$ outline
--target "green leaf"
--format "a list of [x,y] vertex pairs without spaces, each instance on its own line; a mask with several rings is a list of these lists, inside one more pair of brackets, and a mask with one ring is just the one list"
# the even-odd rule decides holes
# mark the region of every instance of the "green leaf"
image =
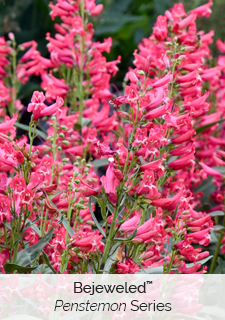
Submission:
[[46,267],[46,264],[41,264],[32,272],[35,274],[37,274],[39,272],[43,274],[53,274],[52,270],[48,267]]
[[8,222],[4,222],[4,224],[9,230],[13,230],[11,228],[11,226]]
[[215,125],[216,124],[217,124],[221,123],[225,121],[225,119],[222,119],[222,120],[215,122],[212,123],[204,126],[199,127],[195,129],[197,134],[198,134],[211,127]]
[[33,267],[27,267],[12,263],[7,263],[5,264],[4,265],[4,270],[8,273],[13,273],[14,271],[18,271],[16,272],[24,274],[27,273],[32,273],[30,272],[34,270],[39,266],[37,265]]
[[211,217],[218,216],[224,216],[224,212],[222,211],[214,211],[207,214],[213,216]]
[[114,262],[115,263],[117,261],[116,258],[117,252],[121,244],[117,242],[117,243],[113,245],[110,251],[108,259],[106,261],[104,268],[103,274],[109,274],[111,268]]
[[216,268],[214,273],[217,274],[225,274],[225,261],[220,257],[219,256],[217,260],[218,266]]
[[125,241],[123,242],[127,241],[130,241],[135,237],[137,233],[137,229],[136,229],[131,236],[130,236],[126,238],[115,238],[112,240],[117,241]]
[[135,273],[136,274],[163,274],[163,266],[160,266],[158,267],[143,269]]
[[101,167],[108,165],[109,163],[107,158],[103,158],[103,159],[94,160],[94,161],[90,163],[94,166],[95,170],[96,170]]
[[128,9],[131,4],[133,0],[124,0],[122,1],[113,1],[111,5],[110,4],[109,9],[110,11],[119,12],[123,12]]
[[91,122],[92,120],[91,119],[82,117],[81,122],[82,129],[84,126],[88,126]]
[[38,258],[38,257],[40,253],[46,245],[51,239],[54,232],[54,231],[53,227],[43,238],[39,240],[39,242],[34,245],[24,249],[19,252],[17,258],[17,264],[25,267],[29,265]]
[[[142,16],[127,14],[122,14],[117,11],[118,12],[113,12],[110,10],[109,12],[105,13],[101,19],[101,24],[98,24],[98,25],[95,30],[95,36],[99,36],[105,34],[114,34],[121,30],[126,24],[129,24],[129,27],[133,22],[138,22],[142,20]],[[124,37],[127,34],[121,33],[120,36]]]
[[190,263],[186,264],[186,268],[188,268],[192,267],[198,263],[201,263],[202,265],[206,263],[208,261],[213,258],[213,255],[208,256],[207,258],[197,261],[195,262],[197,263]]
[[66,191],[66,189],[62,189],[64,190],[61,190],[49,197],[50,199],[51,200],[58,195]]
[[43,249],[42,254],[44,259],[48,267],[51,269],[54,274],[57,274],[56,270],[54,269],[49,260],[47,255]]
[[157,14],[160,15],[164,14],[164,13],[171,5],[169,1],[170,0],[154,0],[154,8]]
[[213,231],[215,232],[219,232],[223,230],[225,230],[225,227],[221,225],[216,225],[213,227]]
[[111,214],[114,215],[114,211],[115,211],[112,205],[108,202],[107,205],[107,207]]
[[[30,128],[28,125],[22,124],[17,122],[13,125],[16,127],[25,131],[29,132]],[[37,129],[36,128],[35,133],[39,136],[44,140],[46,140],[47,139],[47,135],[43,132]],[[34,129],[32,127],[31,129],[32,133]]]
[[203,192],[203,197],[201,199],[201,203],[204,204],[208,198],[212,193],[212,192],[216,190],[216,187],[212,181],[212,177],[210,177],[208,178],[202,182],[202,184],[195,188],[194,187],[194,192]]
[[223,174],[225,174],[225,166],[216,166],[211,168],[213,168],[213,169]]
[[28,81],[27,83],[23,85],[19,91],[18,95],[18,99],[20,99],[20,100],[32,95],[33,92],[37,90],[38,91],[40,91],[40,85],[37,83],[33,81]]
[[91,203],[91,199],[92,199],[90,196],[89,201],[89,207],[91,214],[92,217],[94,221],[96,226],[103,236],[106,237],[106,235],[101,226],[96,218],[94,213],[92,209]]
[[28,221],[25,226],[23,230],[24,231],[31,227],[40,237],[41,233],[40,230],[35,223],[40,220],[39,215],[35,220],[31,221],[28,219],[26,220]]
[[124,203],[126,198],[126,194],[122,199],[120,203],[119,211],[123,210],[120,208],[122,207],[123,208]]
[[25,233],[21,235],[16,241],[13,245],[12,248],[14,248],[20,241],[27,233]]
[[[60,211],[59,219],[59,223],[62,223],[65,229],[67,229],[68,223],[68,221],[62,213]],[[73,230],[69,224],[68,234],[69,232],[70,237],[71,237],[75,234]]]

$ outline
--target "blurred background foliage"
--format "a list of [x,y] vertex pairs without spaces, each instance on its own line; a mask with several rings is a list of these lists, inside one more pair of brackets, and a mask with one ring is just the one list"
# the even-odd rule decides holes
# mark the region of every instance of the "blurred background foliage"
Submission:
[[[95,0],[99,3],[103,3],[105,7],[100,16],[94,18],[95,32],[95,41],[101,41],[105,38],[111,36],[113,39],[113,46],[111,52],[106,56],[110,60],[116,59],[118,55],[122,55],[122,62],[120,65],[120,70],[113,82],[120,88],[125,74],[129,66],[132,66],[133,53],[141,39],[150,35],[155,22],[158,15],[162,14],[174,4],[179,1],[173,0]],[[46,47],[47,42],[45,38],[46,32],[54,33],[54,23],[49,16],[49,4],[50,0],[0,0],[0,35],[6,36],[11,31],[15,33],[17,44],[34,39],[38,42],[38,47],[44,57],[49,55]],[[215,30],[215,40],[219,38],[225,40],[225,21],[223,17],[225,10],[225,0],[214,0],[214,4],[212,8],[213,12],[210,18],[200,18],[198,24],[199,28],[203,29],[207,32],[213,29]],[[207,2],[209,0],[182,0],[178,2],[183,2],[186,12]],[[211,47],[215,56],[218,53],[214,42]]]

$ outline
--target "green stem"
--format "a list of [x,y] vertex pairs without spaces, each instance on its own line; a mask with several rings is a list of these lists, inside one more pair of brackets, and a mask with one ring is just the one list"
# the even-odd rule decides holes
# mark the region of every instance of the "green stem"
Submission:
[[[209,274],[213,274],[214,270],[216,266],[217,260],[220,250],[221,245],[224,235],[224,231],[221,231],[221,233],[219,237],[216,250],[214,254],[214,255],[210,269]],[[224,216],[223,225],[225,228],[225,218]]]
[[108,257],[110,249],[110,247],[112,243],[112,239],[114,234],[116,222],[116,219],[118,214],[119,206],[121,198],[121,193],[118,198],[117,205],[114,212],[112,223],[110,228],[108,237],[106,241],[106,245],[104,251],[102,259],[102,265],[104,266]]
[[[16,263],[17,259],[18,252],[19,248],[19,242],[17,242],[17,243],[14,250],[13,255],[13,263]],[[20,229],[21,225],[22,215],[20,214],[17,227],[17,238],[16,236],[17,240],[20,236]]]

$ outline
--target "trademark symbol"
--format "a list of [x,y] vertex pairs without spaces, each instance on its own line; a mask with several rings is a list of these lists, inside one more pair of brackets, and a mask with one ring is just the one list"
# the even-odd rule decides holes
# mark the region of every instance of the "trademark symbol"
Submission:
[[153,281],[146,281],[146,284],[153,284]]

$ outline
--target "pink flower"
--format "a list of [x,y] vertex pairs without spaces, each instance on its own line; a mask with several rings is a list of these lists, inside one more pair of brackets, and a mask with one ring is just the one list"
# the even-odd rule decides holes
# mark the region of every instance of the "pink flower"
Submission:
[[163,87],[159,87],[156,91],[156,95],[154,99],[151,102],[151,103],[146,106],[145,108],[148,112],[151,109],[155,108],[159,106],[163,103],[164,90]]
[[122,224],[121,223],[120,230],[122,230],[124,232],[131,232],[137,229],[138,225],[140,221],[140,213],[135,211],[132,217],[128,219]]
[[195,163],[193,162],[194,156],[194,152],[191,152],[191,153],[179,158],[180,159],[177,159],[169,163],[168,166],[174,170],[179,170],[187,166],[188,166],[192,163]]
[[154,119],[162,116],[169,111],[170,111],[172,104],[170,100],[166,101],[165,100],[165,104],[151,111],[150,111],[146,114],[145,115],[145,119]]
[[116,188],[119,183],[119,181],[116,177],[114,172],[113,165],[114,160],[113,158],[109,158],[108,161],[109,161],[109,165],[107,170],[106,172],[106,176],[102,176],[100,180],[101,181],[103,186],[104,186],[105,191],[107,194],[111,193],[116,194]]
[[187,27],[191,24],[194,23],[197,17],[198,16],[194,13],[191,13],[191,14],[179,22],[174,24],[173,30],[174,32],[178,32],[178,31],[183,29]]
[[64,104],[64,100],[61,98],[57,96],[56,103],[55,103],[50,106],[45,108],[46,109],[41,110],[41,116],[45,116],[57,114],[60,110],[60,109],[63,105]]
[[153,83],[151,86],[154,88],[162,87],[163,86],[169,82],[173,80],[173,74],[172,76],[171,72],[170,70],[167,74],[167,75]]
[[154,26],[153,31],[153,35],[155,36],[156,40],[161,41],[165,40],[165,39],[168,35],[167,21],[167,17],[161,15],[157,17],[157,20]]
[[32,96],[31,102],[28,106],[27,111],[29,112],[33,112],[34,120],[38,120],[41,114],[41,111],[45,109],[46,107],[46,105],[44,103],[45,99],[46,99],[43,93],[44,92],[35,91]]
[[183,192],[183,190],[180,190],[175,196],[171,198],[165,198],[155,199],[151,200],[151,205],[163,208],[173,207],[177,207],[176,206],[182,196]]
[[116,264],[117,270],[116,268],[116,273],[123,274],[134,274],[141,269],[134,263],[132,258],[127,258],[129,259],[125,260],[122,262]]
[[154,185],[155,178],[154,177],[154,172],[152,171],[145,170],[144,172],[144,176],[142,180],[141,184],[138,191],[138,195],[140,195],[148,193],[149,197],[157,198],[160,195],[158,191],[157,186]]
[[209,2],[207,4],[200,6],[190,12],[193,14],[195,14],[199,17],[209,17],[211,15],[212,11],[210,8],[213,4],[213,0],[209,0]]
[[212,176],[216,178],[223,178],[223,174],[211,168],[202,162],[200,162],[201,167],[202,167],[204,172],[208,175]]

